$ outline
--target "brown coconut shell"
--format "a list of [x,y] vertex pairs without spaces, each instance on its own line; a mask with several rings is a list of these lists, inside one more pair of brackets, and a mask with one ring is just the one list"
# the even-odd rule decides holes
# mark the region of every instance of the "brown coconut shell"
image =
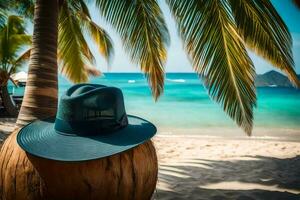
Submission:
[[121,199],[138,199],[136,200],[150,199],[155,189],[157,180],[158,166],[156,152],[153,143],[149,141],[125,152],[105,158],[90,161],[80,162],[62,162],[49,160],[33,156],[24,152],[18,145],[16,141],[16,136],[19,130],[15,130],[5,142],[2,147],[0,155],[0,200],[39,200],[43,199],[60,200],[68,200]]

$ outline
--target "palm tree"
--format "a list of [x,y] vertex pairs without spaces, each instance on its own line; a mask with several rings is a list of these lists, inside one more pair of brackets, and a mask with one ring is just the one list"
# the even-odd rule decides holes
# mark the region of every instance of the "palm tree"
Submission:
[[[74,82],[83,82],[87,81],[89,75],[99,75],[100,72],[95,68],[95,59],[83,35],[83,31],[87,30],[89,34],[92,37],[99,48],[99,52],[108,60],[113,56],[113,48],[111,40],[107,33],[92,20],[88,11],[84,4],[80,4],[75,1],[68,4],[66,1],[62,7],[59,17],[59,31],[58,54],[58,61],[62,73]],[[34,1],[19,1],[12,4],[11,6],[18,7],[20,14],[32,19],[33,15]],[[10,104],[6,104],[9,109],[12,116],[17,116],[17,110],[13,106],[11,101]],[[23,55],[28,57],[30,52],[29,51]],[[7,97],[5,102],[9,102]]]
[[[84,1],[80,0],[81,1],[60,1],[58,16],[58,35],[57,54],[58,66],[62,74],[75,83],[88,81],[89,75],[99,75],[100,72],[95,68],[95,59],[85,38],[84,33],[90,36],[98,47],[99,53],[109,62],[112,57],[114,52],[112,43],[110,38],[104,29],[103,29],[92,20],[88,9]],[[21,15],[27,17],[32,20],[34,11],[34,1],[28,0],[21,0],[19,1],[11,1],[10,7]],[[28,103],[25,103],[21,110],[17,123],[21,126],[29,122],[34,119],[38,118],[39,114],[29,117],[28,115],[23,118],[23,112],[26,112]],[[37,104],[33,107],[38,108],[42,107]],[[56,113],[56,111],[52,111],[46,115]],[[56,103],[55,103],[51,106],[49,107],[56,107]],[[45,99],[41,99],[41,102],[45,102]],[[34,108],[30,105],[30,109]],[[57,102],[55,100],[50,102]]]
[[[250,135],[252,130],[253,122],[253,108],[256,104],[256,96],[254,83],[255,73],[254,66],[246,50],[248,48],[264,58],[286,74],[295,86],[300,86],[294,70],[294,63],[291,50],[292,38],[286,26],[269,0],[188,0],[165,0],[175,20],[186,51],[190,58],[194,69],[203,79],[211,97],[220,104],[229,116]],[[58,29],[62,30],[67,24],[71,26],[64,31],[76,32],[79,28],[75,24],[77,20],[87,18],[87,8],[83,0],[35,0],[33,45],[29,70],[29,77],[24,99],[17,123],[21,126],[35,119],[41,119],[55,115],[57,104],[57,49]],[[148,79],[153,95],[156,100],[163,91],[164,79],[164,65],[167,57],[166,49],[169,42],[169,34],[160,8],[156,0],[95,0],[93,2],[107,22],[111,24],[119,34],[123,42],[125,48],[133,62],[138,63]],[[1,171],[0,187],[6,199],[13,199],[19,194],[12,183],[16,183],[18,178],[12,174],[20,174],[24,188],[17,190],[32,196],[34,192],[39,191],[40,181],[36,172],[28,160],[27,156],[17,146],[15,140],[16,132],[5,143],[1,151],[0,161]],[[126,160],[124,170],[133,169],[133,177],[140,177],[135,175],[136,170],[142,170],[141,176],[149,172],[141,165],[127,165],[130,160],[134,163],[139,159],[145,162],[156,160],[147,154],[140,154],[139,158],[135,158],[133,151],[118,155]],[[70,52],[74,49],[67,33],[62,39],[64,43],[65,51]],[[65,8],[75,4],[74,9],[80,8],[79,16]],[[32,163],[42,163],[44,167],[50,164],[34,158],[28,157]],[[133,187],[143,190],[145,182],[138,181],[138,185],[134,184],[129,189]],[[86,56],[90,53],[84,48],[79,48],[75,50]],[[76,57],[68,53],[69,66],[78,63],[70,61]],[[142,146],[139,152],[148,152],[150,146]],[[30,193],[25,183],[36,186]],[[110,177],[120,177],[120,171],[116,170]],[[62,16],[65,23],[63,27],[57,23]],[[32,0],[21,0],[17,2],[24,2],[27,7]],[[18,156],[11,161],[10,156],[12,152]],[[150,162],[147,169],[152,169],[156,166]],[[64,166],[63,170],[74,170],[74,168]],[[80,166],[81,172],[88,171],[88,169]],[[11,175],[3,178],[3,172]],[[114,158],[114,164],[119,160]],[[98,163],[101,167],[104,163]],[[72,183],[65,188],[71,187]],[[113,162],[108,160],[107,164]],[[84,176],[84,172],[79,175]]]
[[[84,82],[88,81],[88,76],[97,73],[95,66],[95,58],[88,45],[84,36],[84,32],[93,39],[99,50],[99,53],[109,62],[114,53],[113,47],[111,39],[104,29],[92,20],[88,9],[83,0],[79,1],[60,1],[58,20],[58,59],[60,71],[73,82]],[[12,1],[9,5],[10,9],[16,11],[21,15],[24,16],[32,21],[34,16],[34,8],[35,2],[32,0],[21,0],[17,1]]]
[[[6,140],[1,150],[0,157],[0,199],[41,199],[45,198],[54,199],[93,199],[97,198],[120,199],[126,198],[143,199],[150,199],[156,185],[158,168],[156,154],[152,142],[145,143],[136,148],[122,153],[122,154],[88,162],[74,163],[72,164],[60,162],[54,162],[46,163],[39,159],[26,154],[16,143],[16,138],[19,128]],[[46,117],[55,115],[57,103],[57,48],[60,52],[66,51],[60,55],[66,56],[71,59],[77,59],[77,62],[71,62],[77,65],[80,60],[74,57],[78,54],[72,54],[72,50],[77,50],[82,56],[82,48],[76,49],[79,46],[77,42],[72,46],[73,41],[69,39],[78,29],[75,24],[77,19],[66,10],[62,10],[67,1],[60,4],[60,12],[58,1],[36,0],[35,8],[33,42],[30,58],[29,76],[27,82],[24,98],[18,120],[19,125],[25,124],[35,119],[42,119]],[[97,26],[91,25],[91,21],[85,16],[85,21],[84,25],[90,29],[95,40],[102,41],[103,34]],[[107,55],[108,43],[103,43],[106,45],[100,48],[101,52]],[[58,33],[69,23],[72,31],[65,29],[66,33]],[[52,176],[58,171],[64,172],[61,176]],[[94,182],[92,187],[96,187],[96,190],[92,190],[90,181]],[[60,39],[66,42],[60,47]],[[65,64],[68,59],[63,59],[65,66],[73,66]],[[70,176],[70,173],[76,174],[79,176]],[[63,16],[67,16],[62,20],[58,19]],[[62,182],[63,186],[57,184]],[[144,162],[148,163],[146,166]]]
[[[202,77],[211,97],[221,105],[227,114],[250,135],[252,130],[253,122],[253,109],[256,105],[256,97],[254,84],[255,72],[254,66],[248,55],[247,48],[253,51],[268,61],[275,67],[283,71],[297,88],[300,84],[295,72],[291,49],[292,43],[292,38],[286,26],[269,0],[255,0],[251,1],[241,0],[213,0],[209,1],[197,0],[186,1],[178,0],[165,0],[175,20],[186,51],[196,72]],[[164,81],[164,65],[167,57],[166,49],[169,43],[169,34],[161,11],[156,0],[145,1],[117,0],[110,1],[104,0],[95,0],[94,3],[103,17],[119,33],[125,48],[133,62],[138,63],[148,79],[154,98],[157,99],[163,91]],[[93,57],[82,35],[82,30],[87,30],[95,40],[97,44],[101,44],[99,50],[107,58],[110,47],[104,53],[102,50],[110,40],[103,40],[102,32],[108,37],[104,30],[93,22],[84,0],[59,0],[59,50],[63,48],[67,66],[62,68],[69,78],[75,82],[86,81],[87,75],[83,64],[86,59],[79,61],[75,58],[87,58],[93,64]],[[27,16],[33,16],[34,0],[19,0],[17,5],[18,11]],[[18,123],[23,124],[28,123],[19,118]],[[107,41],[106,44],[100,41]],[[72,46],[77,48],[68,48]]]
[[13,15],[8,16],[6,22],[0,30],[0,73],[1,97],[5,108],[7,112],[10,116],[16,117],[18,113],[18,110],[10,96],[8,90],[7,85],[11,75],[16,72],[18,68],[22,65],[23,62],[29,59],[30,49],[26,50],[25,52],[20,55],[19,53],[22,48],[27,45],[31,45],[31,35],[26,34],[24,21],[21,17]]

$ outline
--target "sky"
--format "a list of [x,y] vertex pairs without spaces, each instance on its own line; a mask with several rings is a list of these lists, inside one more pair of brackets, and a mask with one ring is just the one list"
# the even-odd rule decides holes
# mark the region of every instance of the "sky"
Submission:
[[[95,45],[91,39],[87,39],[90,46],[95,56],[97,63],[97,67],[103,72],[140,72],[139,67],[135,64],[131,62],[128,55],[124,50],[119,36],[110,25],[106,24],[99,14],[98,10],[91,6],[90,7],[90,11],[94,21],[108,32],[113,41],[115,54],[109,67],[104,58],[100,56]],[[165,69],[166,72],[193,72],[192,67],[183,49],[183,45],[178,35],[175,22],[173,19],[167,6],[163,0],[158,0],[162,10],[170,33],[171,43],[168,49],[168,57]],[[293,51],[295,64],[297,73],[300,73],[300,8],[299,10],[293,5],[292,0],[272,0],[273,4],[287,25],[293,37]],[[249,52],[249,54],[254,63],[257,73],[261,74],[273,69],[275,69],[267,62],[253,53]]]

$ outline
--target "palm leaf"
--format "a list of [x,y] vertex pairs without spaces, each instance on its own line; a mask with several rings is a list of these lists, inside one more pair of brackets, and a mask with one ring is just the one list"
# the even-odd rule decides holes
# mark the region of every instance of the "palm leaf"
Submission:
[[139,0],[135,1],[129,0],[96,0],[96,4],[102,15],[117,31],[120,35],[124,45],[124,47],[129,54],[132,61],[139,64],[143,72],[145,73],[152,90],[152,93],[155,99],[162,93],[164,82],[164,64],[166,60],[166,47],[169,42],[169,34],[159,6],[156,0]]
[[34,11],[35,0],[10,0],[8,6],[11,10],[15,11],[21,16],[25,16],[23,17],[28,18],[33,21]]
[[283,71],[288,77],[294,86],[300,87],[300,83],[294,70],[294,64],[292,52],[292,38],[285,24],[269,0],[229,0],[238,29],[238,31],[248,47],[259,55],[270,62],[274,66]]
[[69,8],[73,10],[72,11],[76,13],[78,12],[83,14],[89,18],[91,19],[91,15],[90,14],[89,9],[86,4],[84,0],[72,0],[70,1],[69,2]]
[[32,36],[31,35],[23,34],[12,34],[9,38],[9,43],[8,41],[9,46],[8,49],[8,53],[12,56],[13,56],[19,52],[19,50],[23,50],[21,49],[26,45],[31,45],[32,40]]
[[64,75],[74,82],[84,82],[88,80],[88,75],[87,68],[91,68],[94,64],[95,60],[93,55],[89,48],[88,44],[87,44],[82,32],[80,25],[74,13],[69,9],[67,1],[64,2],[60,10],[59,21],[59,28],[58,51],[58,55],[61,71]]
[[12,67],[10,69],[9,74],[12,74],[16,72],[19,67],[20,67],[31,58],[30,57],[31,48],[29,49],[28,49],[24,52],[16,59],[12,65]]
[[20,50],[23,50],[24,46],[32,44],[31,43],[31,36],[26,34],[25,29],[25,24],[23,20],[18,16],[12,15],[7,17],[7,20],[0,32],[0,62],[2,70],[6,71],[8,73],[13,70],[14,69],[12,69],[16,59],[18,58],[18,54]]
[[15,15],[10,15],[9,17],[8,15],[7,22],[8,34],[24,34],[25,32],[24,19],[22,17]]
[[14,15],[10,15],[9,17],[8,15],[7,21],[6,30],[8,46],[7,52],[12,58],[14,53],[15,54],[25,45],[30,45],[32,37],[26,33],[25,23],[23,18],[19,16]]
[[0,8],[0,28],[4,28],[3,27],[5,23],[6,18],[6,14],[4,10],[5,9]]
[[254,79],[255,73],[253,64],[248,55],[243,43],[236,30],[237,28],[234,21],[229,12],[230,9],[226,1],[212,0],[191,0],[187,1],[177,0],[166,0],[176,20],[180,34],[184,42],[186,50],[191,59],[194,69],[201,76],[205,78],[205,84],[209,91],[209,95],[216,101],[221,104],[224,110],[231,118],[235,120],[237,124],[243,128],[249,136],[252,130],[253,116],[253,108],[256,104],[256,97],[254,83]]
[[6,6],[7,2],[6,4],[5,0],[0,0],[0,9],[6,9]]
[[88,33],[94,41],[98,48],[99,53],[107,60],[110,61],[113,56],[114,52],[112,41],[110,37],[104,29],[103,29],[99,26],[92,20],[87,6],[82,0],[77,0],[79,1],[72,1],[73,3],[73,8],[75,13],[77,13],[77,16],[80,22],[81,28],[87,30]]
[[105,30],[104,30],[95,23],[93,21],[89,20],[88,25],[89,32],[92,38],[98,47],[98,50],[101,55],[102,55],[109,61],[114,53],[113,49],[113,45],[109,36],[106,32]]

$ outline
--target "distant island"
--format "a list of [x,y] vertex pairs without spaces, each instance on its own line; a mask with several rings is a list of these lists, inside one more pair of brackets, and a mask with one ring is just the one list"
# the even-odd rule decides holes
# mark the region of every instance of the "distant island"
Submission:
[[[255,85],[258,87],[292,87],[292,85],[291,83],[286,76],[276,71],[272,70],[272,71],[267,72],[263,74],[258,74],[255,81]],[[298,78],[300,78],[300,75],[298,75]]]

